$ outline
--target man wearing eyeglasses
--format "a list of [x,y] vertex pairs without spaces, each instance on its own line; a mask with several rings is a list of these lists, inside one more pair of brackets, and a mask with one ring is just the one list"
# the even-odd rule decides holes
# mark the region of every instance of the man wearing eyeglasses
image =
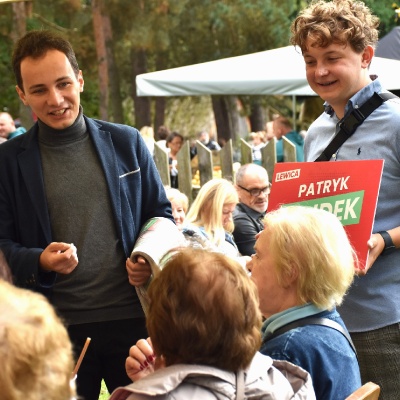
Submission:
[[262,222],[268,205],[268,196],[270,192],[270,185],[267,171],[261,166],[254,164],[245,164],[239,168],[236,174],[236,187],[239,197],[239,201],[233,214],[233,218],[235,226],[233,234],[235,242],[241,254],[251,256],[254,252],[255,238],[256,234],[263,230],[264,227]]

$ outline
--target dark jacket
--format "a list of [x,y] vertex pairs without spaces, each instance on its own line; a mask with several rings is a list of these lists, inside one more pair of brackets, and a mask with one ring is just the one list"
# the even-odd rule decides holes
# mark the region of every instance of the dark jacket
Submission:
[[[56,273],[52,272],[39,275],[39,257],[44,248],[53,241],[46,199],[38,140],[38,126],[36,123],[28,132],[2,144],[0,151],[0,245],[12,270],[15,282],[19,286],[38,290],[42,285],[48,286],[55,281]],[[129,256],[143,223],[153,217],[164,217],[172,219],[170,204],[166,197],[159,175],[143,140],[137,130],[128,126],[105,122],[84,117],[89,134],[100,160],[108,187],[118,235],[127,258]]]
[[266,213],[260,213],[239,202],[234,210],[233,217],[234,225],[235,227],[233,233],[234,240],[238,248],[241,255],[251,256],[254,252],[254,247],[256,240],[255,235],[263,230],[263,224],[261,221],[265,214]]

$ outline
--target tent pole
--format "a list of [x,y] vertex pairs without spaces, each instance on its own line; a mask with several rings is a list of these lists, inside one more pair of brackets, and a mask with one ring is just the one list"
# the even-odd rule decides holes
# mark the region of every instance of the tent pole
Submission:
[[292,95],[292,107],[293,123],[293,127],[294,131],[297,131],[296,120],[296,95]]

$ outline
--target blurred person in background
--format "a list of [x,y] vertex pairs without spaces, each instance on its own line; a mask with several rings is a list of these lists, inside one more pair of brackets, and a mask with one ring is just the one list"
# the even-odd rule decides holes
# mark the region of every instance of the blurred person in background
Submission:
[[261,165],[262,161],[262,157],[261,150],[266,144],[264,140],[265,140],[265,132],[263,131],[259,131],[257,132],[253,132],[249,135],[252,141],[251,147],[252,145],[252,153],[253,163],[258,164],[256,165]]
[[304,138],[297,132],[293,128],[292,124],[287,117],[279,116],[273,120],[273,128],[274,134],[277,140],[276,144],[277,162],[284,162],[283,140],[282,138],[284,137],[294,144],[296,149],[296,161],[300,162],[304,161]]
[[156,141],[158,145],[165,149],[167,149],[166,144],[166,140],[170,133],[169,129],[166,126],[162,125],[157,129],[157,136]]
[[[222,150],[220,146],[216,141],[211,139],[209,134],[208,131],[204,130],[200,131],[197,135],[197,140],[201,142],[207,148],[212,151],[217,151]],[[190,149],[191,157],[193,158],[197,153],[197,149],[195,144],[194,142]]]
[[168,135],[166,140],[166,144],[168,151],[169,158],[170,172],[171,187],[178,188],[178,166],[177,157],[178,153],[182,146],[184,142],[184,137],[179,133],[174,131]]
[[166,194],[168,199],[171,203],[172,212],[176,225],[181,231],[185,223],[186,215],[189,206],[189,202],[188,197],[177,189],[173,188],[166,188]]
[[154,145],[155,141],[154,134],[154,129],[150,126],[144,126],[140,129],[140,133],[152,157],[154,156]]
[[14,119],[12,117],[8,112],[0,112],[0,138],[5,139],[3,140],[8,140],[20,135],[26,132],[25,128],[20,126],[18,129],[15,125]]
[[233,214],[234,228],[233,234],[234,240],[239,250],[242,255],[251,256],[254,252],[254,247],[256,240],[256,235],[263,230],[264,226],[263,220],[268,206],[268,201],[270,190],[270,185],[267,171],[261,166],[254,164],[245,164],[238,169],[235,179],[236,183],[235,186],[239,197],[239,201]]
[[230,181],[220,178],[214,178],[203,185],[189,209],[187,214],[183,233],[191,246],[209,249],[211,251],[220,252],[233,258],[237,261],[245,268],[251,257],[241,255],[233,238],[232,233],[234,229],[233,213],[238,202],[238,195],[234,185]]

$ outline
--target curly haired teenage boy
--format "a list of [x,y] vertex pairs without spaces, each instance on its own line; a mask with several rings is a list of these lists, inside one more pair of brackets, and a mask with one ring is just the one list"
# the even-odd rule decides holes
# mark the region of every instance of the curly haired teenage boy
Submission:
[[[368,264],[356,279],[339,310],[356,346],[363,381],[373,381],[382,386],[382,399],[398,399],[400,388],[400,292],[400,238],[400,197],[395,189],[400,184],[400,99],[392,98],[377,107],[331,157],[329,161],[381,159],[385,161],[373,231],[369,244],[370,252]],[[325,112],[310,126],[305,143],[305,161],[315,161],[338,131],[340,122],[355,109],[359,108],[375,93],[387,93],[377,76],[370,76],[368,68],[374,55],[374,49],[378,39],[379,20],[362,1],[335,0],[329,2],[321,1],[313,2],[299,14],[292,24],[291,43],[300,47],[305,61],[307,79],[311,87],[325,102]]]

